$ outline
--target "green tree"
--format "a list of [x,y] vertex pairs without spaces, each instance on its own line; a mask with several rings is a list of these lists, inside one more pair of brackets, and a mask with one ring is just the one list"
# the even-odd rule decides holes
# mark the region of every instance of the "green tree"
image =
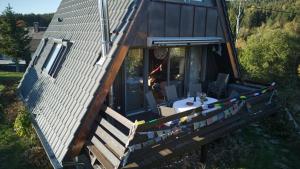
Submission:
[[1,53],[13,58],[13,60],[16,64],[16,71],[19,71],[19,60],[21,59],[25,59],[27,63],[30,58],[30,54],[29,47],[30,39],[28,35],[28,30],[26,29],[26,25],[24,21],[16,19],[15,14],[12,9],[13,8],[9,5],[2,14],[2,16],[0,19],[0,53]]
[[244,69],[251,77],[261,81],[269,81],[274,80],[284,83],[293,71],[293,65],[290,65],[293,56],[291,53],[292,50],[289,43],[289,35],[285,32],[279,29],[272,30],[269,28],[260,28],[256,34],[249,36],[245,47],[242,51],[241,55],[240,60]]

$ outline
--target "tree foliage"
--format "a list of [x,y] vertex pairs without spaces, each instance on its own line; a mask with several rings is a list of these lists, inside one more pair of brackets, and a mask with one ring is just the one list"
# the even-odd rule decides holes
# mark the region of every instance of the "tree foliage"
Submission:
[[24,20],[27,24],[27,26],[34,26],[34,22],[39,22],[39,26],[44,27],[48,27],[49,23],[50,23],[52,18],[54,14],[53,13],[45,14],[35,14],[31,13],[33,14],[16,14],[17,21],[18,20]]
[[20,20],[17,20],[15,14],[10,6],[9,5],[3,13],[0,19],[0,53],[1,53],[13,58],[13,59],[16,63],[16,68],[18,72],[18,63],[20,59],[24,59],[28,61],[30,58],[30,52],[29,47],[30,39],[28,35],[28,30],[26,29],[26,25],[24,21]]
[[288,76],[288,73],[292,73],[290,60],[294,60],[291,54],[291,50],[289,42],[289,37],[287,33],[279,29],[272,30],[268,28],[262,28],[257,31],[257,33],[250,36],[246,42],[247,45],[245,47],[242,51],[240,58],[243,67],[252,77],[260,80],[269,81],[277,79],[278,80],[283,78],[286,79],[285,76]]
[[31,123],[30,120],[29,113],[24,110],[23,110],[19,112],[17,117],[14,123],[14,129],[17,135],[21,137],[30,137],[32,133]]

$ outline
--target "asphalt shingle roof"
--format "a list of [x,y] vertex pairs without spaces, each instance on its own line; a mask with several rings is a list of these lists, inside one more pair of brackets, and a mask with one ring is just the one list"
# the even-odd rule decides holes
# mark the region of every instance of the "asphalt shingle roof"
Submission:
[[[60,166],[70,144],[93,97],[96,90],[100,84],[107,67],[112,59],[106,59],[103,65],[96,64],[99,58],[101,51],[101,36],[98,0],[62,0],[62,1],[47,30],[43,37],[49,39],[38,60],[37,64],[29,67],[22,80],[19,89],[21,95],[31,113],[35,114],[34,122],[38,134],[54,166]],[[42,71],[42,67],[54,43],[52,38],[70,40],[72,45],[68,54],[56,79],[54,79]],[[125,22],[127,22],[126,13],[131,10],[130,5],[134,0],[109,0],[110,29],[113,37],[118,34]],[[58,22],[58,18],[62,18],[63,22]],[[41,42],[37,50],[43,46]]]

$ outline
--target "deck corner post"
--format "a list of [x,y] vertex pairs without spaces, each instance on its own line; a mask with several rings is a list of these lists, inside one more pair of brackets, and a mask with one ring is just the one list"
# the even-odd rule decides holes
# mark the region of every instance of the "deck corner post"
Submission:
[[201,147],[201,151],[200,162],[202,163],[206,163],[208,148],[207,150],[207,145],[202,145]]

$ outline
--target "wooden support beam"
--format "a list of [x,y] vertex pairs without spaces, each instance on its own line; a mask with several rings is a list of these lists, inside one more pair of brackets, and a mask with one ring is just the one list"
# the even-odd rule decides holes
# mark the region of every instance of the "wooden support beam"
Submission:
[[207,158],[207,153],[208,149],[207,151],[207,145],[202,145],[201,148],[201,154],[200,161],[201,163],[205,163]]
[[221,25],[223,30],[226,42],[227,49],[229,57],[233,72],[234,76],[236,79],[240,79],[240,73],[238,60],[237,55],[234,44],[233,45],[233,40],[231,36],[230,27],[226,14],[227,11],[225,11],[224,6],[225,0],[218,0],[216,1],[217,5],[218,13],[220,15],[219,19],[220,18]]

